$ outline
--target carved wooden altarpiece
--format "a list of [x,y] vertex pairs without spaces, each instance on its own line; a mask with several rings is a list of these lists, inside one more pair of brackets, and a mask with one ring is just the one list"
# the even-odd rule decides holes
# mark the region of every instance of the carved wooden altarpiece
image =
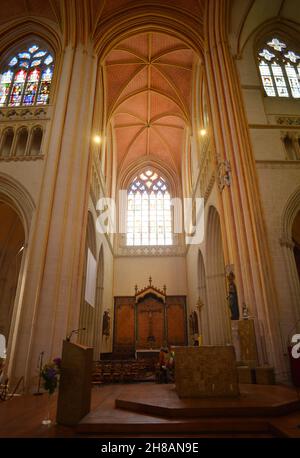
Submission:
[[137,286],[135,288],[135,296],[115,297],[114,343],[114,352],[123,352],[133,353],[139,350],[158,350],[161,346],[168,345],[187,345],[187,339],[186,298],[186,296],[168,296],[166,292],[166,286],[160,289],[152,285],[152,280],[150,276],[149,285],[139,290]]

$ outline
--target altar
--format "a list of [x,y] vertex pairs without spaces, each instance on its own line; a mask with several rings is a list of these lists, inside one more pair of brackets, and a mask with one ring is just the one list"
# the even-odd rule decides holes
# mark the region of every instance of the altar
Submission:
[[176,350],[175,379],[176,390],[180,398],[193,398],[230,397],[234,398],[239,396],[239,391],[237,367],[234,347],[231,345],[205,345],[198,347],[181,347]]
[[135,294],[132,296],[121,296],[115,297],[114,318],[114,338],[113,349],[115,354],[132,354],[137,359],[158,357],[159,350],[163,346],[169,345],[176,346],[182,346],[187,345],[187,339],[186,296],[178,296],[168,295],[166,284],[161,288],[154,286],[150,276],[149,283],[146,287],[139,289],[137,285],[135,287]]
[[135,358],[136,360],[143,359],[157,359],[158,362],[159,354],[160,349],[137,349],[135,353]]

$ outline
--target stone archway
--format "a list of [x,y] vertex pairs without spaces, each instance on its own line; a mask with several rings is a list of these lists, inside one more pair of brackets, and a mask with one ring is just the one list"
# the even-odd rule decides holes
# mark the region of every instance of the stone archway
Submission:
[[292,239],[294,243],[294,251],[293,249],[295,261],[298,274],[299,281],[300,283],[300,209],[294,220],[292,228]]
[[[31,236],[32,236],[31,227],[35,209],[35,204],[27,190],[17,181],[4,173],[0,173],[0,206],[7,214],[7,220],[5,216],[1,215],[1,231],[3,232],[9,221],[15,220],[16,225],[12,225],[12,231],[11,235],[7,241],[6,248],[10,245],[11,250],[7,251],[4,247],[1,247],[2,255],[1,253],[2,271],[0,274],[2,279],[7,279],[5,282],[10,291],[2,297],[4,301],[9,298],[9,303],[6,303],[6,312],[4,313],[4,307],[0,305],[0,307],[7,319],[5,326],[2,326],[0,333],[4,332],[6,343],[6,374],[12,381],[15,364],[15,356],[16,346],[20,337],[20,325],[22,320],[24,287],[27,275],[28,256]],[[15,271],[12,278],[9,271],[11,262],[11,268]]]
[[[103,296],[104,274],[104,255],[103,244],[99,251],[98,259],[97,272],[96,295],[96,303],[95,310],[96,316],[95,318],[94,337],[95,348],[94,353],[95,358],[98,359],[102,348],[102,340],[103,336],[102,332],[103,312],[104,312],[103,301]],[[111,332],[111,328],[109,331]]]
[[199,250],[198,255],[198,289],[199,293],[198,298],[199,299],[198,304],[199,308],[198,310],[200,321],[200,333],[202,334],[203,344],[210,344],[210,329],[209,316],[207,295],[206,274],[203,256],[201,250]]
[[295,323],[300,320],[300,289],[299,272],[298,268],[299,264],[299,243],[300,207],[300,187],[290,197],[286,205],[282,218],[281,236],[280,243],[284,258],[291,294],[291,305]]
[[0,303],[0,334],[4,335],[7,343],[9,337],[14,306],[22,262],[22,258],[25,245],[25,232],[22,221],[14,209],[6,203],[0,200],[0,218],[1,222],[0,231],[0,288],[1,292]]
[[88,216],[85,250],[85,255],[82,280],[82,285],[81,300],[79,322],[79,328],[85,328],[85,330],[80,332],[78,336],[78,342],[85,345],[95,347],[95,331],[96,309],[96,262],[97,258],[96,249],[96,244],[95,223],[91,212],[89,210]]
[[220,217],[215,207],[211,206],[209,209],[206,229],[207,239],[206,257],[207,261],[207,281],[208,311],[211,335],[211,344],[225,344],[231,342],[231,338],[229,312],[227,300],[225,265],[224,260],[220,221]]

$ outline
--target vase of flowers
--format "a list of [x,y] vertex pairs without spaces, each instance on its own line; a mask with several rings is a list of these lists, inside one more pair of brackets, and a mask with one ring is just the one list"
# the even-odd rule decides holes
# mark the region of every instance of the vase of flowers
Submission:
[[48,392],[47,409],[47,414],[45,418],[41,423],[45,425],[50,425],[52,422],[50,417],[51,395],[55,392],[59,382],[59,378],[61,370],[61,358],[55,358],[52,362],[44,365],[41,372],[41,376],[43,383],[43,388]]

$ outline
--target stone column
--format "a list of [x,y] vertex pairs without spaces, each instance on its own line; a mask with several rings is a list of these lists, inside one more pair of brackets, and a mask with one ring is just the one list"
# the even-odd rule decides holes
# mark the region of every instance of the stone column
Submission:
[[[206,4],[205,30],[206,36],[206,44],[204,56],[214,137],[220,173],[225,170],[227,174],[223,179],[224,186],[220,188],[221,223],[224,249],[225,264],[233,264],[237,282],[239,302],[247,304],[252,315],[265,323],[267,337],[269,362],[275,364],[279,374],[285,371],[282,343],[278,321],[278,301],[261,202],[255,160],[251,144],[247,120],[238,76],[228,42],[227,29],[229,3],[225,0],[209,0]],[[258,347],[260,358],[262,362],[262,348]],[[257,339],[259,346],[261,339]]]
[[230,321],[228,307],[226,300],[225,273],[216,273],[218,274],[207,275],[206,279],[207,283],[207,292],[209,308],[208,313],[209,317],[210,333],[211,340],[210,343],[214,345],[225,345],[231,343],[231,336]]
[[87,219],[87,206],[89,190],[90,148],[90,141],[96,77],[96,61],[91,45],[85,46],[79,44],[76,48],[69,46],[65,48],[60,68],[55,68],[58,73],[56,93],[49,143],[45,147],[46,156],[42,186],[33,232],[28,268],[21,313],[14,324],[18,329],[16,342],[10,349],[10,359],[9,374],[12,379],[24,375],[27,386],[32,384],[37,373],[36,368],[38,356],[41,351],[45,351],[44,362],[61,354],[62,342],[68,332],[78,326],[82,275]]

